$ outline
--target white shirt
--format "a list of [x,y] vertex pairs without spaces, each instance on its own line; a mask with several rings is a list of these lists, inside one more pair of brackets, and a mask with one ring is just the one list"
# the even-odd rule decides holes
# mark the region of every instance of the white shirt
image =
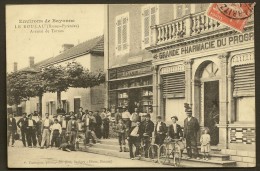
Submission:
[[78,124],[79,131],[83,130],[82,129],[82,123],[81,122],[79,123]]
[[33,120],[30,120],[29,118],[28,122],[28,126],[35,126],[33,124]]
[[161,122],[158,122],[157,125],[157,133],[160,129],[159,130],[161,123]]
[[177,124],[175,123],[173,123],[173,128],[175,133],[177,133]]
[[86,126],[89,126],[89,120],[90,120],[87,116],[86,121]]
[[51,128],[52,132],[54,130],[59,130],[59,134],[60,133],[62,132],[61,125],[58,123],[54,123]]
[[122,113],[122,118],[124,119],[132,117],[131,116],[131,114],[127,111]]
[[49,119],[45,119],[44,125],[45,127],[49,127],[50,126],[49,123]]
[[139,129],[140,128],[136,126],[132,131],[130,135],[133,136],[137,136],[137,134]]
[[63,120],[62,123],[62,128],[66,128],[67,124],[66,126],[66,120]]
[[188,117],[188,121],[190,121],[191,117]]

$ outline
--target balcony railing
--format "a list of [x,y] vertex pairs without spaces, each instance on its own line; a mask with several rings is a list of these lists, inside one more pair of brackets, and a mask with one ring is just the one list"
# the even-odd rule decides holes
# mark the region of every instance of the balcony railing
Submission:
[[[169,42],[176,41],[183,38],[187,37],[194,36],[205,33],[214,31],[223,28],[227,27],[226,26],[206,16],[205,17],[205,12],[199,12],[201,13],[191,14],[187,15],[182,18],[174,20],[170,22],[158,25],[151,26],[152,32],[152,37],[153,43],[152,41],[151,46],[153,46]],[[253,14],[249,19],[249,21],[253,21]]]

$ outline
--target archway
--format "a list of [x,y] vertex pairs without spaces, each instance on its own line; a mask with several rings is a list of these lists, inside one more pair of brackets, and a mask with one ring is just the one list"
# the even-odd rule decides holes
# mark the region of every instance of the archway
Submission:
[[195,104],[194,102],[196,112],[196,116],[199,117],[200,126],[203,127],[208,127],[210,130],[211,140],[211,144],[213,145],[217,145],[219,141],[219,136],[218,129],[217,125],[219,121],[219,88],[220,72],[218,67],[214,62],[210,61],[205,61],[200,64],[200,65],[196,71],[194,81],[195,79],[194,89],[195,93],[194,98],[195,96]]

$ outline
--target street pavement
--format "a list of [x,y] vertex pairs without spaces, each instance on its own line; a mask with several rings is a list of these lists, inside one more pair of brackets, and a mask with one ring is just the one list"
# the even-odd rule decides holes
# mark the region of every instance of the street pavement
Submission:
[[11,168],[83,168],[100,167],[104,168],[119,167],[170,167],[165,165],[161,165],[157,163],[150,162],[137,160],[133,160],[115,157],[96,154],[78,151],[67,152],[65,151],[59,150],[56,148],[42,149],[38,148],[40,147],[34,148],[23,147],[21,140],[15,142],[15,147],[8,147],[8,167]]

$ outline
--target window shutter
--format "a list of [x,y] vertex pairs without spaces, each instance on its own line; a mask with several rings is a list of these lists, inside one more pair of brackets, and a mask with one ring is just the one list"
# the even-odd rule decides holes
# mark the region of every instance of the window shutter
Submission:
[[184,5],[180,4],[175,5],[177,6],[176,18],[178,18],[182,17],[183,6]]
[[149,22],[150,18],[150,9],[148,8],[146,9],[145,9],[143,14],[144,16],[144,31],[143,29],[144,33],[144,40],[143,40],[145,45],[148,44],[149,44],[149,34],[150,20]]
[[116,37],[117,43],[116,47],[118,51],[121,51],[122,47],[121,49],[122,44],[121,40],[122,42],[122,36],[121,38],[122,34],[122,22],[121,18],[117,20],[116,24],[117,26],[116,25],[117,34],[116,32],[117,39]]
[[162,76],[163,83],[162,87],[163,91],[163,96],[166,97],[184,97],[185,95],[185,72],[178,72],[180,73],[176,73],[168,75]]
[[128,29],[127,31],[128,25],[128,18],[127,17],[123,17],[122,20],[122,49],[125,50],[127,49],[127,35]]
[[255,90],[255,73],[254,64],[248,64],[244,65],[234,66],[234,95],[237,96],[235,95],[243,96],[249,93],[250,92],[254,92]]

